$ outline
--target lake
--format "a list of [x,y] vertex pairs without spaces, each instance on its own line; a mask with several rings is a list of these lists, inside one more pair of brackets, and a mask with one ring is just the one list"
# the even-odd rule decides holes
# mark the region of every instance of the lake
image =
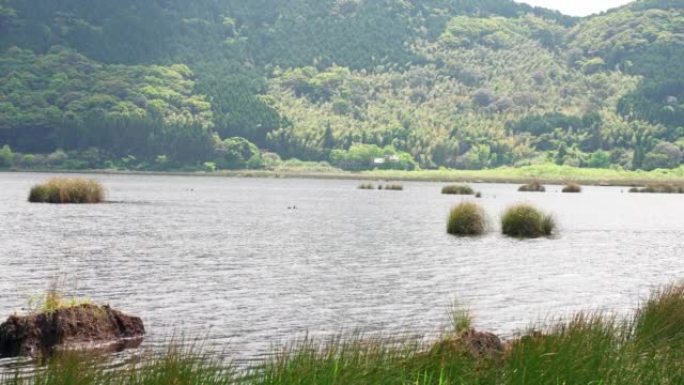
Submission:
[[[629,194],[623,187],[586,187],[582,194],[560,194],[561,186],[547,186],[547,193],[517,193],[517,185],[473,184],[484,196],[478,202],[487,210],[492,230],[484,237],[464,239],[445,234],[447,210],[465,197],[440,195],[443,183],[404,183],[405,191],[358,191],[358,181],[114,175],[90,175],[106,185],[109,203],[92,206],[30,204],[26,200],[31,185],[51,177],[45,174],[1,173],[0,178],[0,319],[27,307],[30,296],[42,293],[57,279],[62,290],[142,317],[149,334],[143,347],[162,347],[172,337],[203,340],[204,349],[242,360],[258,358],[305,335],[323,337],[357,330],[369,335],[406,333],[431,337],[448,326],[450,305],[456,300],[473,311],[476,327],[509,336],[533,323],[587,309],[627,314],[655,287],[684,278],[684,195]],[[555,238],[520,241],[506,238],[499,234],[499,215],[509,204],[527,201],[554,214],[560,231]]]

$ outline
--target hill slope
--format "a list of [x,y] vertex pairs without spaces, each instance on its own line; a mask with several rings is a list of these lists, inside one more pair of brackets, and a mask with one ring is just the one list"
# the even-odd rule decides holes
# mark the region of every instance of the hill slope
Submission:
[[371,169],[374,158],[387,156],[386,168],[438,167],[479,168],[547,162],[580,166],[641,168],[676,167],[681,163],[684,140],[684,14],[678,1],[640,1],[613,11],[581,20],[505,0],[426,0],[422,2],[353,0],[150,0],[143,2],[132,0],[0,0],[0,143],[23,153],[39,153],[34,157],[0,156],[0,165],[54,166],[71,157],[70,167],[180,167],[212,162],[221,168],[267,167],[278,160],[264,151],[276,152],[280,157],[330,162],[346,169]]

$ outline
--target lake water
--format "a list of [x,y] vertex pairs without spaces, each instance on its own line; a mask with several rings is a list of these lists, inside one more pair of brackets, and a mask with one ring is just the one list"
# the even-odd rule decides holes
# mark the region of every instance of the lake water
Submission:
[[[472,310],[478,328],[508,336],[540,320],[590,308],[627,314],[656,287],[684,278],[684,195],[629,194],[621,187],[586,187],[582,194],[561,194],[559,186],[548,186],[548,193],[518,193],[515,185],[473,184],[484,196],[479,202],[490,216],[491,231],[481,238],[463,239],[447,235],[444,229],[449,208],[464,198],[440,195],[442,183],[404,183],[404,192],[358,190],[356,181],[281,179],[253,179],[165,176],[93,176],[106,186],[110,203],[98,205],[48,205],[27,203],[26,198],[31,185],[51,177],[43,174],[2,173],[0,181],[0,319],[26,307],[31,295],[43,293],[57,277],[64,291],[141,316],[149,333],[143,347],[162,347],[173,335],[203,339],[205,350],[247,360],[272,352],[273,347],[307,335],[321,337],[357,330],[369,335],[403,333],[433,336],[448,325],[449,309],[455,299]],[[521,241],[499,235],[499,213],[508,206],[518,201],[530,202],[554,214],[560,228],[556,238]]]

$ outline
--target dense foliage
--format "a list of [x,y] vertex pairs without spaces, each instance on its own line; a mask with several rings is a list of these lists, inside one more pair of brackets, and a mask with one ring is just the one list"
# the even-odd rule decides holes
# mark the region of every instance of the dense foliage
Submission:
[[679,1],[645,0],[599,15],[579,20],[507,0],[427,0],[413,3],[399,0],[163,0],[0,0],[0,147],[0,167],[137,168],[265,168],[282,158],[327,162],[342,169],[357,170],[377,168],[404,169],[449,167],[471,169],[542,163],[588,167],[617,167],[639,169],[673,168],[681,165],[684,140],[684,15]]

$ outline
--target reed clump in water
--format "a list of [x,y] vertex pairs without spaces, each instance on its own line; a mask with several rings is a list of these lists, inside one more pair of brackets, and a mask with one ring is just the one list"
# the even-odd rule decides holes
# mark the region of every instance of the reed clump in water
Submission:
[[105,197],[105,189],[100,183],[92,179],[76,178],[65,178],[60,177],[51,179],[44,183],[33,186],[30,192],[28,200],[33,203],[75,204],[85,204],[100,203],[104,201]]
[[507,209],[504,213],[501,221],[503,234],[517,238],[537,238],[551,235],[555,228],[555,221],[551,216],[542,212],[530,205],[526,204],[518,204]]
[[[384,190],[397,191],[403,191],[404,189],[403,185],[395,184],[389,184],[384,186]],[[380,186],[379,189],[381,189]]]
[[582,186],[576,183],[570,183],[566,185],[562,190],[563,193],[581,193],[582,191]]
[[518,190],[518,191],[523,192],[545,192],[546,190],[545,186],[544,186],[540,183],[536,181],[534,181],[534,182],[520,186]]
[[44,295],[32,296],[29,299],[28,309],[32,314],[49,313],[55,313],[57,310],[69,308],[78,307],[82,305],[89,305],[93,302],[88,298],[65,297],[59,291],[52,289],[47,291]]
[[449,195],[474,195],[475,191],[469,186],[465,185],[449,185],[442,188],[442,194]]
[[486,219],[484,211],[481,207],[474,203],[470,202],[463,202],[453,208],[450,212],[447,225],[447,232],[450,234],[460,236],[476,236],[481,235],[485,232],[486,226]]
[[684,194],[684,186],[673,185],[669,184],[652,184],[641,188],[637,187],[634,187],[629,190],[630,193],[649,193],[672,194]]

